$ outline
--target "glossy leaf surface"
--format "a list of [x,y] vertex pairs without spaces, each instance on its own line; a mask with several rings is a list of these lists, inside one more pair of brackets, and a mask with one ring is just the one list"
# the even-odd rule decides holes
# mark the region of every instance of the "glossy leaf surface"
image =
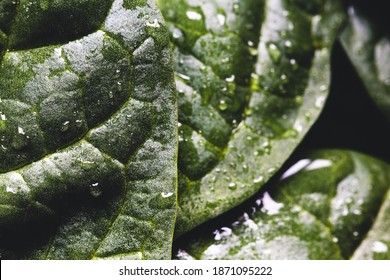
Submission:
[[389,259],[390,255],[389,221],[390,217],[389,203],[390,165],[368,156],[353,152],[341,150],[322,150],[313,153],[295,163],[256,200],[250,212],[246,212],[235,221],[216,230],[211,234],[196,237],[176,253],[179,258],[216,259],[361,259]]
[[329,62],[330,50],[343,18],[343,12],[339,1],[317,1],[308,3],[303,1],[277,0],[262,1],[248,0],[241,1],[161,0],[159,4],[169,27],[173,44],[179,105],[179,211],[176,232],[180,234],[230,209],[255,193],[284,163],[317,118],[326,100],[329,84]]
[[176,212],[176,103],[169,38],[165,23],[153,1],[108,0],[62,1],[6,1],[0,1],[0,244],[2,258],[75,259],[106,258],[118,258],[169,259]]
[[386,3],[382,1],[377,1],[371,4],[359,3],[350,6],[348,10],[348,18],[347,25],[340,36],[340,40],[347,54],[373,100],[387,118],[390,119],[390,33],[388,28],[390,21],[386,13],[387,9]]

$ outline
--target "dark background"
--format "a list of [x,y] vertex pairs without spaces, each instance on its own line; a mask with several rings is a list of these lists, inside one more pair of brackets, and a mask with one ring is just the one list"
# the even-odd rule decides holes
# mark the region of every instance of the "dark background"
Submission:
[[350,149],[362,152],[382,159],[390,162],[390,123],[379,111],[369,95],[339,43],[337,42],[333,49],[332,62],[332,78],[330,94],[321,116],[309,132],[295,154],[300,153],[300,149],[335,148]]

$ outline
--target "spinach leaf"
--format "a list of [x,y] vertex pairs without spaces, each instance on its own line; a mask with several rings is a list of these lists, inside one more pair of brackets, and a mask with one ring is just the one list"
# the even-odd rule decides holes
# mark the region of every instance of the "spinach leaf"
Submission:
[[179,207],[176,233],[180,234],[230,209],[255,193],[281,166],[299,143],[320,114],[327,96],[329,84],[329,56],[332,45],[344,15],[339,1],[317,1],[308,3],[303,1],[281,0],[256,1],[220,0],[211,1],[199,0],[159,0],[159,5],[170,29],[175,61],[176,83],[178,92],[179,114]]
[[340,40],[346,52],[369,93],[373,100],[388,119],[390,119],[390,65],[389,61],[390,55],[390,34],[388,28],[390,21],[387,14],[386,4],[382,1],[375,1],[370,4],[358,1],[349,7],[347,25],[340,36]]
[[310,154],[295,163],[256,200],[252,208],[235,221],[207,235],[190,239],[176,255],[180,258],[219,259],[366,259],[389,259],[390,233],[390,166],[380,160],[355,152],[343,150],[319,150]]
[[133,1],[127,0],[16,1],[6,0],[0,2],[0,217],[0,245],[2,258],[67,259],[116,258],[169,259],[176,212],[176,141],[177,131],[176,104],[169,37],[164,21],[152,0]]

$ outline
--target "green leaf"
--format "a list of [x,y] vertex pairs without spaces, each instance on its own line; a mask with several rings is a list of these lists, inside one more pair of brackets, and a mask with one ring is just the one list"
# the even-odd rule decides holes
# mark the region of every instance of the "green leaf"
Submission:
[[372,259],[388,259],[390,255],[390,188],[390,166],[382,161],[356,152],[341,150],[321,150],[312,153],[298,161],[268,187],[261,197],[254,202],[251,212],[246,212],[239,218],[230,224],[224,220],[224,226],[210,234],[204,234],[187,241],[178,254],[178,258],[217,259]]
[[258,1],[252,0],[207,1],[203,0],[162,0],[158,2],[170,30],[174,53],[179,110],[179,208],[176,232],[180,234],[226,211],[255,193],[281,166],[300,142],[319,115],[326,99],[329,86],[329,58],[332,45],[344,15],[339,1],[318,1],[307,3],[303,1],[279,0]]
[[381,1],[375,1],[375,3],[366,4],[358,2],[348,8],[348,19],[347,24],[342,33],[340,39],[343,47],[373,100],[387,118],[390,119],[390,34],[388,28],[390,23],[385,3]]
[[2,258],[67,259],[118,258],[169,259],[176,213],[176,135],[177,129],[176,104],[169,37],[164,21],[152,0],[136,1],[124,0],[18,1],[4,0],[0,4],[0,245]]

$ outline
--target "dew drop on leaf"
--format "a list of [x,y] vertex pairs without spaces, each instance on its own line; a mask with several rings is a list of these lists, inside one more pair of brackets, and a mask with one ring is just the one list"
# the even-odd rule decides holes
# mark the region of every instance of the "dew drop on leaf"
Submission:
[[375,241],[372,246],[372,251],[376,253],[386,253],[388,250],[388,246],[384,243],[380,241]]
[[235,81],[235,75],[233,75],[225,79],[227,81],[225,82],[231,83]]
[[233,12],[236,14],[238,14],[240,11],[239,5],[240,4],[237,3],[233,4]]
[[225,25],[226,19],[225,15],[221,14],[217,14],[217,18],[219,23],[221,26]]
[[228,106],[225,100],[221,100],[218,107],[219,107],[220,110],[223,111],[227,110]]
[[286,40],[288,41],[285,41],[284,45],[288,48],[292,47],[292,42],[290,40]]
[[24,128],[18,127],[18,133],[17,133],[13,135],[11,143],[11,147],[16,150],[21,150],[25,148],[29,145],[30,141],[29,136],[27,136],[23,129]]
[[269,54],[272,60],[272,61],[277,62],[280,60],[281,56],[281,52],[277,46],[276,44],[270,43],[267,47]]
[[172,196],[173,194],[174,193],[170,192],[165,193],[167,192],[162,192],[161,195],[163,198],[168,198]]
[[62,131],[60,132],[65,132],[69,130],[70,126],[70,121],[65,121],[62,125],[60,130]]
[[187,11],[186,14],[188,18],[188,19],[193,20],[200,20],[202,19],[202,15],[194,11]]
[[262,176],[260,176],[256,178],[252,181],[255,183],[262,183],[264,181],[264,177]]
[[318,108],[322,108],[326,99],[326,97],[324,96],[319,96],[315,101],[315,107]]
[[154,19],[154,20],[150,22],[150,21],[145,24],[150,27],[159,28],[160,26],[160,25],[157,19]]
[[90,186],[90,194],[94,197],[98,197],[102,194],[102,190],[98,187],[99,185],[99,183],[95,182],[97,183],[92,183]]
[[233,182],[231,182],[230,184],[229,182],[228,188],[231,190],[236,190],[237,188],[237,184]]

